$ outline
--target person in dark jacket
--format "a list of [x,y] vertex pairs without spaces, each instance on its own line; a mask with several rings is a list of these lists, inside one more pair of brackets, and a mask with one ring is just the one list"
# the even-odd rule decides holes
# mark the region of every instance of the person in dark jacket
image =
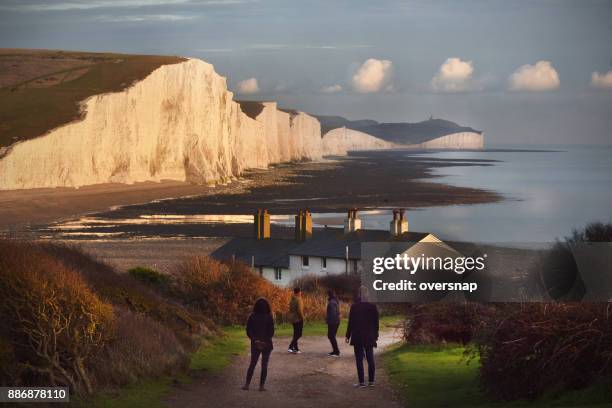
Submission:
[[247,336],[251,341],[251,360],[247,372],[246,381],[242,389],[248,390],[256,366],[261,354],[261,369],[259,391],[265,391],[265,383],[267,375],[267,369],[270,355],[273,349],[272,337],[274,336],[274,321],[269,303],[265,298],[260,298],[254,303],[253,311],[249,317],[247,322],[246,329]]
[[337,331],[340,323],[340,309],[339,302],[334,293],[333,290],[328,290],[328,300],[326,316],[326,321],[328,329],[327,335],[329,340],[332,347],[332,351],[328,354],[329,356],[338,357],[340,356],[340,352],[338,346],[336,338]]
[[374,386],[375,382],[375,365],[373,348],[377,346],[377,342],[379,333],[379,316],[377,307],[374,304],[367,302],[365,287],[361,289],[360,293],[356,294],[356,301],[350,308],[346,337],[346,342],[353,346],[355,355],[358,378],[359,383],[354,386],[362,388],[367,387],[364,377],[364,367],[363,363],[364,357],[367,359],[368,367],[368,386]]

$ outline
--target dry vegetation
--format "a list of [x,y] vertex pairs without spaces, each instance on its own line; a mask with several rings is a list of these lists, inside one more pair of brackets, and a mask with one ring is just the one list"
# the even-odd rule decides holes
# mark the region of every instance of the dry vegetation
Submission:
[[572,254],[571,245],[585,243],[612,241],[612,224],[592,223],[556,244],[538,267],[543,290],[554,298],[562,301],[542,303],[503,303],[483,305],[475,302],[453,303],[436,303],[409,306],[405,327],[405,340],[412,344],[438,344],[447,342],[469,344],[469,355],[480,362],[480,384],[493,398],[506,400],[533,399],[546,394],[555,394],[572,389],[579,389],[601,382],[609,385],[612,380],[612,303],[601,303],[577,302],[584,294],[579,271]]
[[72,392],[83,395],[111,386],[122,385],[147,377],[161,375],[186,366],[188,350],[196,346],[194,337],[212,324],[197,313],[155,293],[128,275],[122,275],[73,248],[51,245],[43,245],[5,240],[0,242],[0,296],[4,299],[0,306],[3,318],[0,327],[0,385],[58,385],[69,386]]
[[481,364],[480,374],[481,384],[491,395],[501,399],[534,398],[545,393],[552,393],[585,387],[612,374],[612,306],[606,303],[531,303],[501,305],[497,312],[479,332],[475,340],[475,352],[479,356]]
[[79,118],[81,114],[80,109],[80,102],[92,95],[119,91],[144,78],[159,66],[181,62],[185,58],[170,56],[154,56],[43,50],[0,49],[0,148],[8,146],[18,141],[37,137],[54,128]]
[[[151,378],[186,370],[189,362],[189,354],[197,348],[201,340],[217,332],[220,324],[244,324],[257,297],[264,296],[270,300],[278,322],[285,322],[291,291],[279,288],[259,276],[242,263],[221,263],[206,257],[194,257],[184,262],[172,276],[161,277],[157,271],[142,268],[126,273],[118,273],[111,267],[94,259],[77,248],[61,245],[0,240],[0,295],[3,299],[0,309],[3,318],[0,324],[0,385],[48,385],[69,386],[71,391],[80,395],[89,395],[95,392],[124,386],[146,378]],[[325,314],[326,303],[325,288],[319,283],[309,285],[304,297],[306,317],[310,320],[322,319]]]

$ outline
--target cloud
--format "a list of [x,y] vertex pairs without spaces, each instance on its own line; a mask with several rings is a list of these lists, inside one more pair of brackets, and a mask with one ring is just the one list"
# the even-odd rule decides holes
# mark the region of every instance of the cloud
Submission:
[[252,77],[238,82],[237,86],[237,90],[239,93],[246,94],[253,94],[258,92],[259,88],[257,79]]
[[322,44],[317,45],[305,44],[279,43],[256,43],[248,46],[244,49],[251,50],[275,51],[280,50],[294,51],[299,50],[335,50],[352,49],[371,48],[371,45],[359,44]]
[[431,80],[431,85],[435,92],[461,92],[473,89],[472,77],[474,70],[472,61],[464,61],[459,58],[453,57],[447,59],[440,67],[437,73]]
[[253,0],[74,0],[69,1],[49,3],[42,1],[24,1],[17,4],[5,6],[0,5],[0,9],[15,11],[57,11],[80,10],[86,10],[102,8],[129,8],[153,6],[182,5],[186,4],[195,5],[202,5],[206,6],[243,4],[251,2]]
[[104,15],[97,18],[98,21],[107,22],[125,22],[134,23],[132,22],[165,21],[170,22],[175,21],[179,21],[190,20],[196,18],[196,16],[177,15],[171,14],[148,14],[144,15],[135,15],[113,16],[106,16]]
[[325,86],[323,87],[319,90],[323,93],[331,94],[333,93],[337,93],[342,91],[342,86],[338,84],[333,84],[335,85]]
[[518,91],[544,91],[553,90],[559,88],[560,84],[559,76],[557,72],[550,62],[541,60],[534,65],[526,64],[517,69],[509,78],[509,86],[511,90]]
[[361,93],[369,93],[378,92],[383,89],[388,90],[392,90],[391,80],[393,68],[392,62],[389,60],[381,60],[370,58],[363,63],[352,77],[352,85],[354,90]]
[[600,74],[599,72],[593,72],[591,78],[591,86],[596,88],[603,89],[612,89],[612,70],[611,70],[604,74]]

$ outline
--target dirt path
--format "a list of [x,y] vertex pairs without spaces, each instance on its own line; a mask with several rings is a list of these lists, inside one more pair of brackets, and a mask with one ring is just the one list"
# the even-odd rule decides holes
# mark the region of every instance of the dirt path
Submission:
[[178,386],[165,402],[171,407],[237,407],[296,408],[301,407],[316,408],[333,407],[401,407],[400,403],[395,399],[391,390],[379,355],[382,350],[393,343],[399,341],[399,334],[395,331],[384,331],[381,336],[376,354],[377,370],[376,386],[363,389],[355,389],[351,386],[357,382],[354,357],[351,347],[345,344],[341,335],[338,338],[342,355],[338,358],[329,357],[330,346],[326,336],[306,337],[300,340],[300,347],[304,353],[297,355],[289,354],[286,350],[290,339],[284,338],[275,339],[275,349],[271,355],[265,392],[258,392],[259,370],[258,364],[249,392],[240,390],[248,366],[249,354],[240,357],[219,375],[200,378],[191,384]]

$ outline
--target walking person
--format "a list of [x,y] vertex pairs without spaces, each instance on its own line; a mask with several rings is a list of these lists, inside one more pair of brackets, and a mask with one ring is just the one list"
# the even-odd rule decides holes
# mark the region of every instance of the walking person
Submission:
[[287,352],[297,354],[301,353],[298,343],[299,337],[301,339],[304,321],[303,302],[301,296],[301,290],[298,286],[293,289],[293,295],[290,301],[289,308],[289,313],[288,317],[293,327],[293,337]]
[[[375,365],[373,348],[377,346],[377,342],[379,333],[379,315],[377,306],[367,301],[367,290],[363,286],[360,291],[355,297],[355,303],[350,307],[349,317],[346,335],[346,342],[353,346],[355,356],[358,379],[358,383],[353,386],[363,388],[375,385]],[[364,356],[368,364],[368,383],[366,386],[364,375]]]
[[253,311],[249,317],[247,322],[246,331],[247,335],[251,341],[251,358],[246,377],[246,381],[242,388],[244,390],[248,390],[256,365],[261,355],[261,370],[259,387],[259,391],[265,391],[265,385],[267,374],[268,363],[273,347],[272,338],[274,334],[274,320],[269,302],[264,298],[260,298],[254,304]]
[[337,331],[340,324],[340,308],[338,299],[337,299],[333,290],[328,290],[328,300],[326,316],[326,321],[328,330],[327,332],[327,336],[329,340],[332,347],[332,351],[327,355],[334,357],[340,357],[340,352],[336,338]]

